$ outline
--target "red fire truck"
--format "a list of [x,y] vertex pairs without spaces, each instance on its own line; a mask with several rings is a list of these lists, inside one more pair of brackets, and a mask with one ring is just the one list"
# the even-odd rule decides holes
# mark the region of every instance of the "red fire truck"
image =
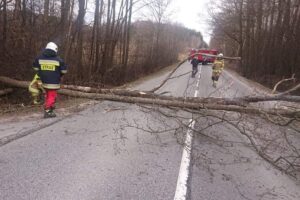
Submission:
[[[192,59],[191,56],[196,53],[200,53],[207,54],[217,55],[218,53],[218,51],[214,49],[191,49],[189,59]],[[213,63],[215,59],[214,57],[211,57],[199,54],[200,55],[196,55],[198,56],[198,61],[204,65],[208,64],[209,63]]]

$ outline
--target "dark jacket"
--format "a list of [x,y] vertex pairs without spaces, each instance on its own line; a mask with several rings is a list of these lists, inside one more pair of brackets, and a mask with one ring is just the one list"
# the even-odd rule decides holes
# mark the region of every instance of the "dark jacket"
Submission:
[[60,80],[63,75],[67,72],[67,67],[61,58],[59,58],[55,52],[51,50],[47,49],[46,48],[42,54],[42,55],[38,56],[35,60],[33,64],[33,69],[37,72],[40,77],[43,84],[43,87],[47,89],[59,89],[60,87]]
[[198,59],[197,58],[193,58],[191,62],[191,63],[193,67],[197,67],[199,63]]

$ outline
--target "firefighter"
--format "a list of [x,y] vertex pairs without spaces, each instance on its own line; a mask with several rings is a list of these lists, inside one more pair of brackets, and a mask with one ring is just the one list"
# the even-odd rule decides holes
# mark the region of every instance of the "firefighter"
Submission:
[[31,94],[32,98],[32,101],[33,105],[40,105],[42,103],[42,99],[41,97],[44,92],[44,90],[42,86],[42,83],[39,76],[37,75],[39,74],[35,74],[33,79],[30,84],[28,89]]
[[223,54],[221,53],[217,55],[217,57],[212,66],[212,75],[213,87],[215,87],[216,89],[217,83],[222,72],[224,68],[224,65]]
[[199,56],[195,55],[194,56],[191,62],[192,66],[192,77],[193,79],[198,71],[198,66],[199,62],[197,57]]
[[44,116],[44,118],[56,117],[56,114],[54,112],[55,107],[55,103],[57,96],[57,90],[60,89],[60,84],[62,76],[67,72],[67,67],[62,59],[57,55],[58,49],[57,45],[53,42],[49,42],[46,47],[42,54],[36,58],[33,64],[33,68],[38,74],[42,82],[42,86],[45,90]]

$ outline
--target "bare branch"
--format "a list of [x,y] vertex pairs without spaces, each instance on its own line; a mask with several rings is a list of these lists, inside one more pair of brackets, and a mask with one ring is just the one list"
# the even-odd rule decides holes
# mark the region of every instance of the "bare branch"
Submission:
[[275,84],[274,89],[273,87],[272,94],[273,94],[277,91],[277,87],[284,82],[295,80],[295,74],[293,74],[291,78],[284,79]]

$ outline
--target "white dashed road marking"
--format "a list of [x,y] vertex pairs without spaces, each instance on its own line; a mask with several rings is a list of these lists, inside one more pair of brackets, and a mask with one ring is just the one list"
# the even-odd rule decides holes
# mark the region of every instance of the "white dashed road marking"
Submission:
[[[186,134],[185,144],[183,150],[182,159],[181,161],[179,173],[177,181],[177,185],[174,200],[186,200],[187,194],[189,173],[190,169],[191,157],[192,147],[193,131],[195,123],[194,119],[190,119],[189,121],[189,125],[188,130]],[[195,89],[194,97],[197,97],[199,92],[199,87],[201,75],[202,67],[202,65],[200,65],[199,72],[197,78],[196,91]]]

